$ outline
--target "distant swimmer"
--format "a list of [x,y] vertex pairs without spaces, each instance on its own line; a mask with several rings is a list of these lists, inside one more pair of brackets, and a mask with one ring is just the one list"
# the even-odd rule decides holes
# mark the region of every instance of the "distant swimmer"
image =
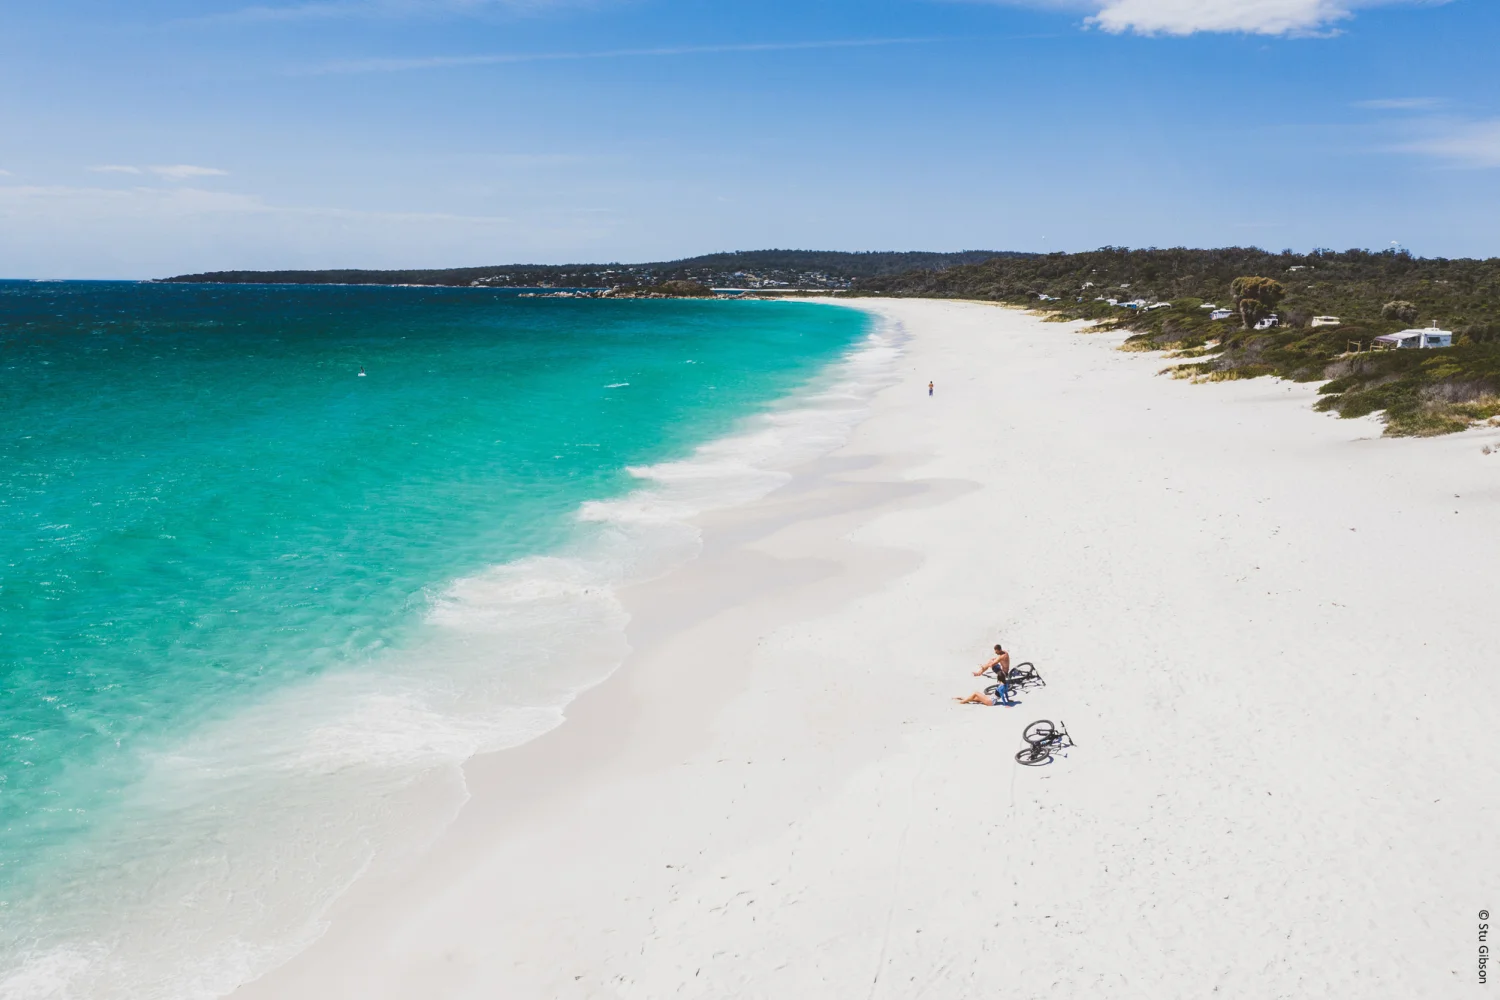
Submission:
[[928,393],[929,397],[933,396],[934,392],[934,383],[931,381],[929,381],[928,386]]
[[358,373],[358,377],[366,377],[366,372],[363,365]]

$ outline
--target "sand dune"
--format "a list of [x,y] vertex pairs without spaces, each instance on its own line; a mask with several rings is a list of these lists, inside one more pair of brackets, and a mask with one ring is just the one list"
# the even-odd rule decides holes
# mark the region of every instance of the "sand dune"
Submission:
[[[335,908],[327,935],[305,954],[235,996],[288,998],[1031,997],[1455,997],[1475,989],[1477,912],[1500,901],[1495,791],[1500,782],[1496,684],[1500,498],[1500,429],[1429,440],[1382,440],[1373,421],[1340,421],[1311,411],[1312,387],[1262,381],[1196,386],[1152,376],[1162,360],[1113,350],[1118,340],[979,304],[902,301],[868,306],[907,331],[901,383],[883,391],[849,442],[764,500],[704,519],[704,554],[687,568],[625,594],[635,653],[613,678],[575,703],[565,726],[526,746],[470,762],[471,803],[429,853],[361,884]],[[981,686],[970,673],[997,637],[1048,680],[1014,709],[955,706],[950,698]],[[1064,719],[1079,745],[1046,768],[1013,763],[1023,725],[1036,718]]]

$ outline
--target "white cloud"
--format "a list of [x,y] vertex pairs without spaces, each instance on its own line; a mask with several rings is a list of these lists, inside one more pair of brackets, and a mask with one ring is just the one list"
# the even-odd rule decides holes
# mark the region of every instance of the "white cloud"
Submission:
[[1234,32],[1273,35],[1308,33],[1324,30],[1333,23],[1351,16],[1350,0],[1107,0],[1097,15],[1089,19],[1090,23],[1112,33],[1131,31],[1147,35],[1185,35],[1201,32]]
[[4,169],[0,169],[0,176],[11,176],[10,172]]
[[1441,99],[1421,97],[1377,99],[1356,102],[1354,107],[1381,110],[1428,110],[1440,107],[1445,103]]
[[1398,151],[1423,154],[1444,160],[1455,166],[1481,169],[1500,168],[1500,118],[1486,120],[1444,123],[1431,135],[1416,141],[1397,147]]
[[1361,8],[1397,4],[1438,5],[1451,0],[990,0],[990,2],[1019,3],[1092,11],[1085,23],[1111,33],[1183,36],[1204,32],[1288,36],[1326,34]]
[[220,176],[227,176],[228,172],[222,169],[185,164],[148,166],[144,168],[130,165],[109,164],[90,167],[90,171],[100,173],[115,173],[131,175],[140,175],[148,173],[173,181],[182,181],[196,178]]
[[228,171],[215,168],[183,164],[152,166],[145,168],[152,173],[171,180],[185,180],[193,178],[217,176],[227,176]]

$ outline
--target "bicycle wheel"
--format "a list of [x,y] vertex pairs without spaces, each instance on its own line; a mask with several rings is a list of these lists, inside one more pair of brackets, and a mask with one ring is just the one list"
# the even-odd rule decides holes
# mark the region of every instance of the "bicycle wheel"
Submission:
[[1024,662],[1011,668],[1007,676],[1010,683],[1014,685],[1020,685],[1033,682],[1038,678],[1033,664],[1029,662]]
[[1044,745],[1056,739],[1058,734],[1051,720],[1037,720],[1027,726],[1023,732],[1023,739],[1034,746]]
[[1052,762],[1052,754],[1045,748],[1034,744],[1024,749],[1017,752],[1015,756],[1016,761],[1025,766],[1039,766]]

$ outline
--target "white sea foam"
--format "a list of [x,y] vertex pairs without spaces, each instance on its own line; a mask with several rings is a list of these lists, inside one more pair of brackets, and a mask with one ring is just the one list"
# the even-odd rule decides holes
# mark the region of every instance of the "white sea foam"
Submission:
[[[195,1000],[219,996],[290,957],[321,934],[329,905],[368,869],[431,843],[465,799],[461,765],[470,755],[525,743],[561,723],[568,703],[625,661],[627,619],[616,588],[666,572],[694,557],[700,545],[696,516],[763,497],[790,479],[788,469],[837,447],[864,414],[872,394],[893,379],[901,332],[886,325],[802,390],[728,436],[700,447],[687,459],[630,470],[641,486],[621,498],[582,505],[579,542],[565,553],[517,560],[456,581],[431,596],[423,639],[410,649],[387,651],[363,669],[320,676],[201,726],[191,738],[150,760],[146,774],[99,835],[108,842],[53,859],[59,881],[44,910],[26,914],[32,944],[18,963],[0,971],[0,999],[56,998]],[[79,914],[97,914],[96,926],[79,926]],[[101,872],[102,855],[119,862]]]

